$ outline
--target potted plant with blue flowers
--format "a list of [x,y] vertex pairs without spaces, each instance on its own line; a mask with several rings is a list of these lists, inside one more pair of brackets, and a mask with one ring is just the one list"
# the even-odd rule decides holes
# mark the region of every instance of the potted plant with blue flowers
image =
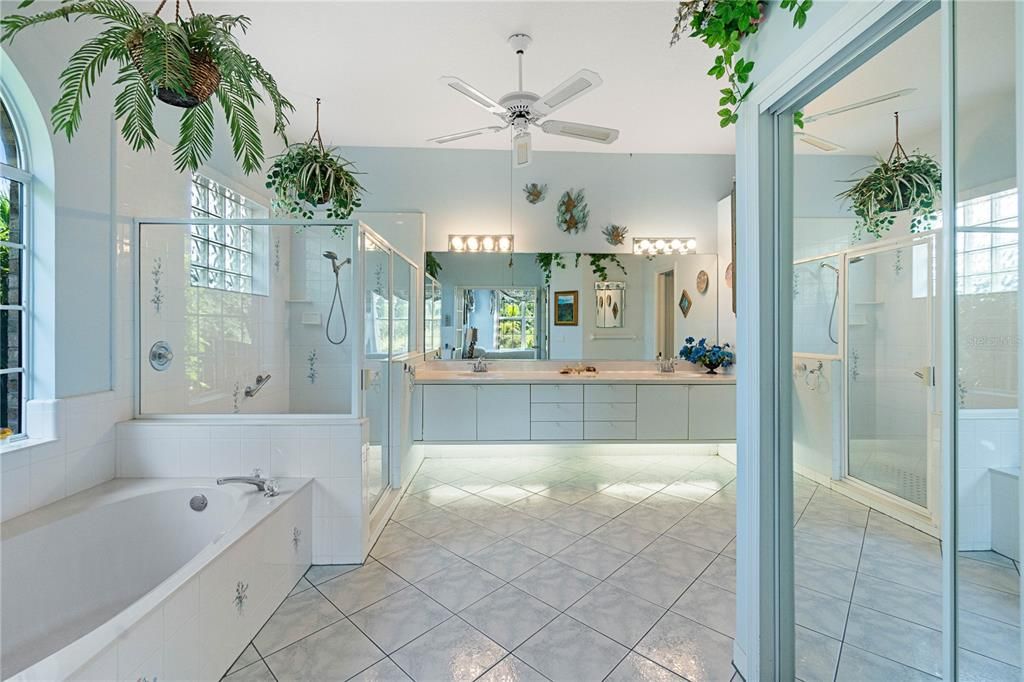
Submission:
[[695,342],[694,337],[687,337],[684,345],[680,351],[679,356],[693,364],[706,368],[708,374],[717,374],[718,367],[727,368],[735,364],[735,354],[730,349],[730,344],[708,346],[706,338],[702,338]]

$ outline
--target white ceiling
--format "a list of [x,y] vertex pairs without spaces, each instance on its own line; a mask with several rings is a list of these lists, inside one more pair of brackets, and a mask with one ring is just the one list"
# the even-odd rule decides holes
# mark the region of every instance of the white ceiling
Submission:
[[[942,86],[941,69],[941,15],[935,13],[805,107],[803,112],[807,116],[906,88],[917,88],[911,95],[844,113],[807,124],[804,131],[846,147],[842,154],[888,155],[894,140],[894,111],[900,111],[901,141],[908,152],[917,147],[932,154],[939,154]],[[992,104],[993,98],[1013,92],[1014,19],[1012,2],[963,3],[957,16],[958,36],[958,113],[963,114]],[[796,153],[824,153],[797,141]]]
[[[716,114],[719,84],[705,74],[714,54],[691,39],[670,48],[668,44],[676,3],[671,1],[583,2],[274,2],[201,2],[202,12],[245,12],[254,22],[242,44],[269,69],[298,110],[290,118],[293,138],[310,135],[313,127],[313,98],[322,97],[321,129],[326,141],[338,145],[428,147],[427,138],[495,124],[496,119],[438,82],[441,75],[456,75],[496,99],[515,87],[515,58],[505,39],[514,32],[526,32],[535,39],[525,58],[525,89],[543,94],[583,67],[593,69],[603,77],[603,86],[560,109],[555,118],[621,129],[618,141],[608,146],[535,133],[534,149],[642,153],[733,153],[734,131],[719,128]],[[508,132],[447,144],[449,148],[508,149]]]

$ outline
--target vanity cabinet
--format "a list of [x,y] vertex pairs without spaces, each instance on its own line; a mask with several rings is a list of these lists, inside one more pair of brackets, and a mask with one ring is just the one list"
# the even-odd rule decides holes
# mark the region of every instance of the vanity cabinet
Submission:
[[699,396],[701,391],[708,387],[680,385],[638,385],[637,390],[637,438],[643,440],[689,440],[689,404],[691,391]]
[[710,385],[691,387],[688,410],[689,416],[689,439],[699,441],[735,440],[737,411],[736,406],[736,385]]
[[634,384],[535,384],[471,383],[433,384],[427,383],[416,387],[422,395],[422,418],[413,420],[413,429],[425,442],[615,441],[716,443],[736,440],[736,390],[733,384],[682,383]]
[[476,399],[476,423],[477,441],[510,441],[529,440],[531,436],[531,410],[530,385],[499,385],[478,385]]
[[423,441],[477,441],[477,384],[425,384],[423,388]]

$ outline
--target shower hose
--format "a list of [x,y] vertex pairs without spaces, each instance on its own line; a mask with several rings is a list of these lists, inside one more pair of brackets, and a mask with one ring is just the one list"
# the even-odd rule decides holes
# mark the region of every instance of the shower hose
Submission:
[[[335,284],[334,291],[325,330],[327,340],[333,345],[340,345],[344,343],[347,338],[348,329],[343,300],[341,296],[340,287],[339,274],[335,271]],[[334,340],[331,336],[330,328],[336,304],[338,306],[343,327],[342,337],[338,340]]]

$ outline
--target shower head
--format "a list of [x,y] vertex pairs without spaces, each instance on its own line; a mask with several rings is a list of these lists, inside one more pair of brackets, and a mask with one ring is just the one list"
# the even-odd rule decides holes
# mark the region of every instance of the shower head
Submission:
[[322,253],[323,257],[331,261],[334,274],[338,274],[342,266],[351,263],[351,258],[347,258],[339,263],[337,254],[335,252],[327,250]]

